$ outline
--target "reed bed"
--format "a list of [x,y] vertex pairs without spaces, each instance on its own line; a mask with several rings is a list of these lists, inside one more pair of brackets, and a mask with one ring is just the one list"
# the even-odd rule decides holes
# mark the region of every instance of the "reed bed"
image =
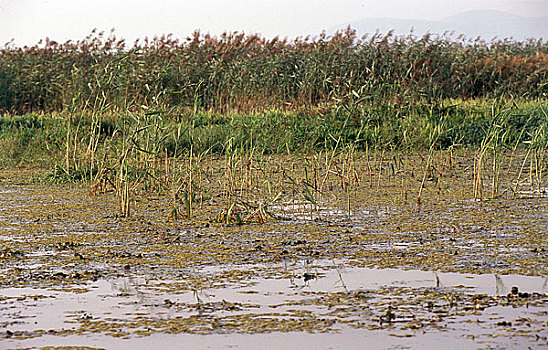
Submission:
[[[456,193],[453,198],[480,200],[545,195],[548,141],[546,105],[541,103],[513,103],[508,101],[474,102],[468,101],[451,108],[418,105],[382,113],[370,106],[359,105],[355,108],[334,107],[329,115],[313,118],[301,113],[274,111],[251,115],[202,113],[176,121],[169,114],[169,108],[160,106],[153,112],[136,112],[90,115],[47,115],[5,116],[0,124],[3,164],[50,166],[47,182],[81,182],[90,187],[90,195],[114,194],[119,200],[121,217],[131,216],[134,201],[160,196],[169,200],[167,219],[176,220],[204,220],[204,215],[221,224],[242,224],[280,219],[279,211],[285,207],[311,218],[325,218],[325,208],[332,205],[349,215],[364,202],[360,192],[377,193],[383,200],[402,205],[413,203],[419,212],[438,193],[468,189],[465,193]],[[349,120],[357,116],[361,123],[355,124]]]
[[418,100],[463,99],[505,97],[543,98],[548,91],[548,45],[543,41],[514,42],[510,40],[486,41],[428,35],[423,37],[374,34],[358,38],[355,32],[349,28],[331,36],[323,35],[292,40],[276,38],[270,39],[242,33],[225,33],[217,37],[197,32],[183,40],[165,36],[138,41],[131,45],[115,37],[114,33],[93,33],[81,41],[61,43],[46,40],[32,47],[17,48],[8,43],[0,51],[0,110],[16,113],[61,111],[73,106],[97,110],[108,106],[122,111],[152,106],[159,95],[166,95],[170,106],[193,111],[199,110],[249,112],[269,109],[319,108],[336,100],[347,103],[366,98],[388,106],[410,103]]
[[[301,206],[310,218],[321,218],[323,206],[334,189],[342,200],[338,205],[349,215],[360,199],[357,193],[364,186],[384,194],[387,188],[398,188],[395,200],[405,203],[414,200],[416,210],[421,210],[431,181],[442,191],[444,178],[458,174],[471,185],[467,196],[478,201],[523,193],[523,184],[529,184],[529,192],[544,196],[548,137],[547,93],[548,45],[541,41],[516,42],[510,41],[485,42],[426,35],[422,38],[383,36],[357,38],[351,29],[327,37],[267,40],[256,35],[229,33],[216,37],[196,33],[182,42],[170,36],[135,42],[131,47],[111,34],[94,33],[82,41],[59,44],[48,40],[34,47],[16,48],[6,45],[0,52],[0,134],[2,165],[47,165],[50,169],[47,180],[88,183],[91,195],[113,192],[119,201],[119,217],[131,216],[134,199],[159,195],[170,199],[169,220],[197,218],[205,203],[216,202],[217,213],[209,213],[217,222],[230,225],[277,219],[275,211],[288,206]],[[468,156],[467,167],[456,169],[456,154]],[[418,157],[420,162],[407,162]]]

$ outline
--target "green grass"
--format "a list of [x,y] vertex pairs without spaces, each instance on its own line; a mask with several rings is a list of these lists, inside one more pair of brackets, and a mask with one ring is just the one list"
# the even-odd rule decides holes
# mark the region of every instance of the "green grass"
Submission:
[[[503,123],[508,132],[505,146],[512,148],[517,141],[520,145],[528,141],[535,130],[546,124],[548,105],[544,102],[527,102],[499,104],[495,101],[445,101],[443,105],[419,104],[412,106],[386,106],[370,105],[362,106],[351,112],[336,106],[323,111],[316,109],[291,111],[273,110],[250,114],[202,112],[182,117],[176,113],[166,112],[148,115],[140,114],[90,116],[83,113],[72,119],[70,141],[72,155],[76,159],[89,156],[90,132],[94,117],[97,122],[97,150],[99,159],[109,150],[119,147],[124,136],[137,131],[130,143],[136,148],[157,156],[163,156],[166,152],[171,157],[184,156],[192,150],[195,154],[207,153],[218,155],[255,152],[262,154],[307,153],[352,147],[358,150],[381,150],[427,151],[432,144],[438,149],[446,149],[450,147],[478,147],[494,123]],[[25,164],[34,165],[62,164],[65,154],[68,120],[66,114],[28,114],[21,116],[5,116],[0,118],[0,160],[3,165]]]
[[[384,105],[376,103],[335,104],[328,106],[287,110],[268,110],[258,113],[217,113],[210,111],[186,111],[159,104],[157,108],[113,113],[112,111],[86,113],[76,110],[52,114],[32,114],[0,117],[0,164],[5,167],[42,167],[48,174],[40,180],[50,182],[79,182],[90,185],[90,193],[115,192],[120,206],[119,216],[130,217],[135,199],[152,194],[169,197],[173,218],[194,216],[204,199],[211,198],[211,178],[218,178],[216,200],[223,202],[224,222],[239,221],[238,216],[232,216],[232,208],[238,203],[260,211],[262,201],[275,201],[283,195],[301,199],[315,205],[315,198],[322,193],[327,178],[336,178],[347,199],[347,211],[351,207],[352,191],[365,175],[371,187],[381,188],[380,182],[388,176],[388,184],[399,176],[395,185],[401,188],[401,198],[407,200],[408,185],[418,180],[421,184],[416,200],[418,209],[424,204],[423,191],[429,180],[438,183],[440,163],[454,172],[453,150],[464,150],[460,154],[467,158],[466,171],[474,199],[489,199],[517,191],[518,184],[527,182],[535,193],[542,193],[546,169],[546,151],[548,147],[548,103],[544,101],[516,101],[496,99],[471,101],[445,100],[438,104],[426,102],[401,105]],[[510,171],[516,186],[501,185],[501,180]],[[408,157],[419,161],[419,167],[412,170],[405,167]],[[355,162],[359,158],[367,168],[356,169]],[[285,171],[300,169],[297,179]],[[292,159],[292,167],[283,163],[285,158]],[[267,174],[277,173],[278,181]],[[279,163],[272,168],[273,158]]]
[[17,165],[30,166],[47,167],[51,166],[52,162],[59,158],[61,142],[64,134],[63,120],[55,115],[48,115],[29,114],[21,116],[4,116],[0,117],[0,166],[13,166]]

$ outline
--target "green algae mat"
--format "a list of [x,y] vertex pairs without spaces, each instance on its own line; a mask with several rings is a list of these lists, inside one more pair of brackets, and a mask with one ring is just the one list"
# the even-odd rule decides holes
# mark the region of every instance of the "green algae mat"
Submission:
[[[168,195],[134,189],[131,198],[131,217],[121,217],[116,191],[80,185],[41,185],[26,179],[34,175],[24,170],[3,170],[0,176],[0,348],[5,349],[145,349],[160,344],[168,348],[365,348],[396,349],[409,348],[545,348],[548,344],[548,200],[541,182],[535,184],[533,175],[520,178],[518,171],[501,173],[496,196],[475,198],[472,167],[463,154],[461,161],[443,162],[443,156],[425,168],[425,157],[416,157],[404,167],[388,160],[356,159],[349,168],[342,164],[306,171],[307,160],[274,159],[275,164],[255,171],[271,179],[262,191],[241,192],[248,184],[235,176],[227,181],[226,173],[213,171],[199,185],[209,191],[194,202],[191,215],[183,215],[185,205],[181,201],[179,215],[174,216],[174,200]],[[232,196],[223,195],[223,187],[234,180]],[[210,169],[223,169],[222,160],[210,160]],[[485,174],[485,194],[491,189]]]

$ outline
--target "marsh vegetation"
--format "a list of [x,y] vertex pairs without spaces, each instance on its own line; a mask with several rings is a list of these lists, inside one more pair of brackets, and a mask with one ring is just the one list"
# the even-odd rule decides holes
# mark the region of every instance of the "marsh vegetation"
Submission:
[[[434,349],[447,334],[455,343],[483,347],[546,346],[546,324],[548,235],[546,187],[548,108],[548,48],[544,42],[485,42],[462,39],[375,36],[358,39],[349,29],[334,36],[291,41],[231,33],[215,38],[197,33],[182,43],[168,36],[127,45],[113,36],[93,35],[80,42],[59,44],[48,41],[34,48],[4,48],[0,54],[0,155],[1,247],[0,312],[7,314],[0,330],[3,342],[16,346],[85,345],[92,334],[101,335],[101,347],[108,347],[111,337],[122,337],[130,347],[136,338],[171,342],[169,334],[196,341],[191,335],[232,335],[244,348],[257,333],[286,334],[299,339],[305,332],[326,334],[326,342],[338,332],[360,339],[367,337],[396,346],[424,342]],[[66,304],[75,306],[60,311],[58,324],[39,315],[51,305]]]

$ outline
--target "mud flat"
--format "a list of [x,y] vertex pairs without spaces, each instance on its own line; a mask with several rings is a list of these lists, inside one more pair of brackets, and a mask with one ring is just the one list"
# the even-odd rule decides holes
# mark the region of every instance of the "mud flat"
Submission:
[[[487,201],[477,201],[448,195],[440,185],[425,193],[422,206],[392,199],[400,189],[378,191],[367,185],[351,202],[331,200],[326,196],[313,202],[286,199],[268,207],[271,217],[241,222],[220,219],[214,203],[192,219],[171,220],[169,199],[158,196],[134,197],[132,217],[124,218],[117,216],[117,201],[113,192],[90,196],[88,187],[10,184],[5,181],[0,190],[0,345],[7,349],[43,348],[122,349],[145,349],[160,343],[166,347],[254,349],[260,343],[262,348],[363,348],[364,344],[380,349],[460,347],[483,348],[545,348],[548,344],[548,209],[548,199],[539,195],[507,196]],[[450,193],[461,193],[457,186]]]

